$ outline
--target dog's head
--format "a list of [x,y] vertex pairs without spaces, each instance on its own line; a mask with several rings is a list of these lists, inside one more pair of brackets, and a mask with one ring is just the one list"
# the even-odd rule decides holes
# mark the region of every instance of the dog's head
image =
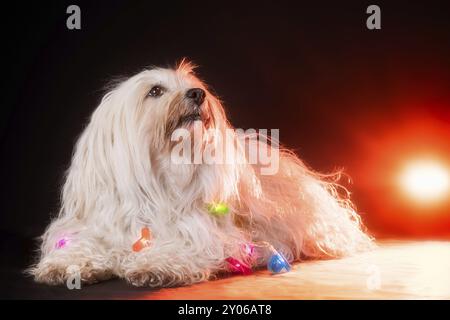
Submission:
[[99,121],[107,121],[108,113],[111,113],[110,117],[121,118],[122,129],[130,131],[139,136],[145,135],[153,151],[161,151],[170,145],[171,135],[177,129],[182,128],[190,130],[196,125],[201,125],[203,129],[226,127],[226,120],[222,106],[218,99],[210,93],[206,85],[196,77],[193,71],[194,67],[191,63],[183,61],[175,69],[154,68],[143,71],[124,81],[104,97],[103,102],[98,111],[100,115]]
[[[131,198],[143,193],[154,194],[161,185],[174,186],[187,186],[194,180],[198,182],[211,179],[194,179],[198,172],[199,165],[177,165],[172,161],[171,156],[174,146],[173,133],[180,129],[191,133],[200,127],[204,132],[217,131],[224,132],[229,126],[221,103],[193,73],[193,66],[187,62],[183,62],[173,69],[155,68],[145,70],[121,82],[106,94],[92,116],[90,122],[78,141],[64,191],[67,199],[81,190],[86,190],[85,198],[90,198],[93,190],[107,189],[112,194],[121,194]],[[216,185],[224,185],[221,179]],[[226,176],[225,172],[217,176]]]

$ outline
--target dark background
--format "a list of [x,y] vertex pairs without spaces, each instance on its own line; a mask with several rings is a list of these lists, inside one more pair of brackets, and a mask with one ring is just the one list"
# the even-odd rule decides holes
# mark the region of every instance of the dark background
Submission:
[[[380,1],[236,2],[191,1],[182,3],[155,1],[48,1],[5,6],[2,10],[2,49],[4,56],[3,91],[1,95],[0,139],[1,201],[0,221],[2,272],[10,281],[2,286],[4,297],[39,297],[45,289],[22,280],[19,271],[32,262],[33,238],[41,234],[58,208],[62,176],[69,163],[73,146],[88,118],[99,102],[109,81],[119,76],[131,75],[150,65],[169,66],[186,56],[200,66],[198,72],[223,100],[232,123],[239,128],[279,128],[282,143],[294,149],[312,168],[327,172],[343,166],[353,179],[354,198],[370,231],[378,237],[423,238],[444,238],[450,235],[449,205],[425,210],[427,218],[407,217],[408,212],[418,210],[396,202],[397,197],[386,183],[394,158],[386,157],[400,151],[407,155],[428,149],[444,159],[449,158],[450,124],[450,14],[448,1]],[[382,29],[371,31],[366,28],[366,7],[378,3],[382,12]],[[66,25],[66,7],[74,3],[81,7],[81,30],[67,30]]]

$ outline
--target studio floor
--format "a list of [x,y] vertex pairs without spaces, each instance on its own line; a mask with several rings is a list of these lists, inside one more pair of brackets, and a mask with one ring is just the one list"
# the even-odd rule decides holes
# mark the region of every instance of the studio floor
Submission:
[[384,241],[378,243],[378,248],[374,251],[339,260],[311,261],[294,264],[291,272],[272,276],[266,269],[247,276],[232,276],[191,286],[157,290],[145,288],[135,288],[117,279],[89,286],[84,286],[79,290],[69,290],[64,287],[49,287],[36,284],[31,280],[17,274],[8,276],[6,291],[2,294],[9,298],[54,299],[253,299],[450,299],[450,242],[424,242]]

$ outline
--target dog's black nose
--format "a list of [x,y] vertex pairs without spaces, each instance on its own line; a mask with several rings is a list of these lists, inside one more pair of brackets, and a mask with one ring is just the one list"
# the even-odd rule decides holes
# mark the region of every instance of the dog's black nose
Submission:
[[192,100],[197,105],[195,106],[200,106],[203,102],[205,98],[205,92],[203,89],[199,88],[191,88],[193,89],[189,89],[186,93],[186,97]]

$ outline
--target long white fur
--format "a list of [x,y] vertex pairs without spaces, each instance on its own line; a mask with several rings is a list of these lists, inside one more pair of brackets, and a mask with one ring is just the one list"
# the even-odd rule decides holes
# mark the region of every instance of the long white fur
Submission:
[[[29,269],[39,283],[62,284],[70,275],[69,266],[78,266],[83,282],[90,283],[118,276],[137,286],[167,286],[186,285],[209,279],[226,269],[225,259],[230,256],[245,260],[241,244],[253,241],[265,241],[270,243],[291,261],[312,258],[340,257],[371,248],[372,240],[362,229],[361,222],[346,193],[342,194],[336,181],[337,175],[321,175],[307,168],[296,155],[288,150],[281,150],[279,172],[274,175],[261,175],[258,166],[247,163],[175,165],[170,158],[170,134],[167,130],[168,124],[176,119],[186,106],[183,96],[188,89],[197,87],[205,89],[207,94],[203,109],[204,114],[210,118],[210,127],[221,133],[231,127],[220,102],[193,73],[193,65],[184,61],[175,70],[156,68],[143,71],[123,82],[104,96],[77,143],[63,189],[61,210],[42,237],[39,262]],[[153,236],[152,245],[139,252],[133,252],[130,247],[139,237],[142,226],[149,226]],[[207,212],[204,204],[212,201],[221,201],[229,204],[232,213],[224,217],[215,217]],[[168,88],[162,97],[155,99],[146,95],[155,83]],[[72,241],[64,248],[56,249],[55,244],[59,238],[68,234]],[[255,263],[260,266],[266,262],[267,256],[262,256]],[[243,156],[245,146],[239,145],[237,156]]]

